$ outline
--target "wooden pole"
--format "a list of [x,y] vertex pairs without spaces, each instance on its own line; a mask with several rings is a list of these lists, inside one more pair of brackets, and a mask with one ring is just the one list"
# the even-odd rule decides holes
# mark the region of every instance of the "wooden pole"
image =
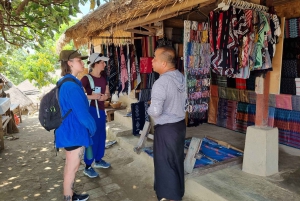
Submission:
[[[255,91],[257,95],[256,104],[256,109],[255,126],[258,127],[267,127],[268,125],[268,107],[269,97],[270,77],[270,72],[267,72],[265,76],[266,77],[257,77],[256,80]],[[268,6],[272,6],[273,2],[272,0],[261,0],[260,3],[261,4]]]

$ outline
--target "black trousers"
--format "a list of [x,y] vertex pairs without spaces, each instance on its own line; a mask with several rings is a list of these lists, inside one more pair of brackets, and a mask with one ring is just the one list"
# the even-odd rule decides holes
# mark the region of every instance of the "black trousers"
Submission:
[[181,200],[184,194],[185,189],[184,184],[184,144],[185,140],[186,130],[185,119],[179,122],[160,125],[156,125],[154,135],[153,155],[154,161],[154,189],[156,193],[159,200],[163,198],[174,200]]

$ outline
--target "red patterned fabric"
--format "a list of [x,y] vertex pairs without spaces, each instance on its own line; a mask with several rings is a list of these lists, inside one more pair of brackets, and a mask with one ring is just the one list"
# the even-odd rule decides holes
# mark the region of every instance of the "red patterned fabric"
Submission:
[[140,60],[140,73],[152,73],[152,59],[154,58],[150,57],[141,57]]
[[210,85],[210,89],[211,97],[218,97],[218,86],[216,85]]
[[276,108],[279,108],[288,110],[292,110],[292,95],[280,94],[279,95],[275,95],[276,101]]
[[246,79],[237,78],[235,79],[236,81],[236,87],[237,89],[241,89],[246,90]]

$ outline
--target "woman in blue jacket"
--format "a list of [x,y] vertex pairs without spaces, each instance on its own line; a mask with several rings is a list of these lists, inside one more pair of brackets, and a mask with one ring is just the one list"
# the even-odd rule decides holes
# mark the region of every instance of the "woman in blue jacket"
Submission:
[[91,138],[94,134],[96,130],[96,124],[89,112],[89,106],[87,98],[83,90],[81,82],[76,78],[77,74],[84,70],[84,64],[82,60],[87,58],[87,56],[83,56],[75,50],[63,50],[60,54],[61,68],[62,72],[61,73],[62,77],[59,82],[66,78],[73,78],[75,82],[68,81],[62,84],[59,90],[59,100],[62,116],[64,116],[71,108],[71,111],[63,121],[59,128],[55,129],[55,142],[57,148],[64,148],[66,151],[66,156],[64,172],[64,181],[63,185],[64,191],[64,200],[67,201],[75,200],[80,201],[84,201],[89,198],[89,194],[77,194],[73,192],[74,179],[80,165],[80,161],[84,152],[84,147],[89,147],[93,143]]

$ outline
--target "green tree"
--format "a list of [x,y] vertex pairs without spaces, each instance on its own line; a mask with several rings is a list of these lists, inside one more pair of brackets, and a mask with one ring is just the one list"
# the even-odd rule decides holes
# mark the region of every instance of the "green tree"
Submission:
[[[53,39],[47,39],[44,43],[44,48],[39,45],[37,46],[36,50],[28,50],[25,48],[17,48],[13,50],[11,54],[0,54],[0,57],[2,64],[0,62],[0,71],[5,75],[16,85],[23,81],[27,79],[31,82],[36,86],[40,88],[48,85],[57,81],[58,77],[54,77],[55,70],[60,68],[60,64],[58,61],[58,56],[56,52],[56,42],[60,35],[67,29],[69,25],[63,24],[60,29],[58,33],[55,33]],[[66,45],[64,49],[74,49],[73,43],[69,43],[71,44]],[[81,51],[86,55],[86,47],[82,47]],[[69,23],[72,25],[76,23],[76,20],[74,20]]]
[[79,5],[80,4],[84,5],[88,0],[0,0],[0,28],[2,36],[0,39],[0,52],[6,52],[10,50],[11,46],[22,47],[29,47],[33,48],[39,45],[43,46],[45,39],[54,38],[55,32],[58,32],[62,24],[67,24],[71,21],[71,16],[76,16],[76,14],[80,12]]

